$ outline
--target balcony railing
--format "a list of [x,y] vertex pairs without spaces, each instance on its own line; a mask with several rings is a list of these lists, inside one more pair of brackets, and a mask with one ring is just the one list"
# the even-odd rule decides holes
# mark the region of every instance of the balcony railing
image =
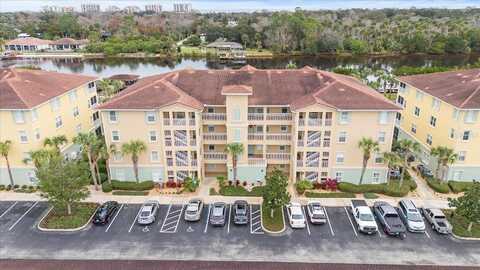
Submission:
[[187,141],[185,140],[178,140],[176,139],[174,143],[175,146],[187,146]]
[[225,133],[206,133],[204,134],[203,135],[203,139],[206,140],[220,141],[224,141],[227,140],[227,134]]
[[321,126],[322,124],[322,119],[308,119],[308,125],[311,126]]
[[225,121],[226,119],[226,114],[224,113],[205,113],[201,115],[203,120],[222,121]]
[[331,126],[332,124],[332,119],[331,118],[327,118],[326,120],[325,118],[325,124],[324,122],[325,126]]
[[184,161],[178,161],[177,159],[176,164],[176,166],[179,167],[184,167],[188,166],[188,162]]
[[296,166],[299,167],[303,167],[303,160],[297,160],[296,162]]
[[266,160],[262,158],[249,158],[248,160],[248,164],[252,166],[266,166]]
[[328,166],[328,159],[326,160],[322,160],[321,166],[324,168],[327,168]]
[[266,115],[266,120],[271,121],[288,121],[292,120],[292,116],[291,113],[270,113]]
[[195,126],[196,121],[194,120],[196,119],[189,119],[189,125],[191,126]]
[[308,147],[320,147],[321,143],[322,142],[318,139],[313,141],[308,141],[307,144]]
[[297,142],[297,146],[299,147],[303,147],[304,145],[304,141],[302,138],[300,141],[300,138]]
[[196,167],[198,163],[198,160],[194,159],[192,160],[191,161],[191,165],[192,167]]
[[173,119],[172,122],[174,126],[185,126],[186,124],[186,119]]
[[196,139],[191,138],[190,141],[190,146],[196,146]]
[[306,164],[307,167],[319,167],[319,159],[317,158],[315,159],[307,159]]
[[165,146],[172,146],[172,140],[170,139],[165,139]]
[[289,160],[290,158],[290,153],[266,153],[266,156],[267,160]]
[[248,140],[264,140],[264,134],[262,133],[249,133],[248,136]]
[[323,147],[330,147],[330,140],[324,140],[323,143]]
[[299,119],[298,124],[300,126],[305,126],[305,120],[303,119]]
[[266,137],[267,140],[282,141],[290,141],[291,139],[291,134],[285,133],[270,133],[272,134],[267,134]]
[[165,126],[169,126],[171,122],[170,123],[170,119],[164,119],[163,122]]
[[208,152],[204,153],[204,158],[207,160],[219,160],[226,161],[227,157],[227,155],[226,153],[218,152]]
[[248,120],[253,121],[260,121],[264,120],[264,114],[262,113],[248,113]]

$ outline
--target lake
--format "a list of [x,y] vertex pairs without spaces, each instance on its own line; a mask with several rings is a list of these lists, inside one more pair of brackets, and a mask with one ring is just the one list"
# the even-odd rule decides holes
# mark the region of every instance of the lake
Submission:
[[[31,59],[24,59],[0,61],[0,67],[35,65],[47,70],[69,73],[80,73],[102,77],[106,77],[117,74],[136,74],[142,77],[186,68],[203,69],[214,69],[239,68],[245,64],[223,63],[218,61],[203,59],[205,58],[193,59],[171,59],[149,58],[136,59],[128,58],[92,59],[62,58],[53,58],[43,59],[33,58]],[[467,55],[415,55],[393,56],[334,56],[330,55],[320,56],[282,57],[277,57],[269,59],[248,59],[245,63],[260,69],[274,68],[283,69],[291,61],[296,63],[297,67],[302,67],[306,65],[319,69],[330,70],[338,66],[348,66],[378,68],[389,70],[402,66],[429,66],[433,65],[446,66],[463,66],[474,63],[479,60],[480,55],[476,54],[471,54]]]

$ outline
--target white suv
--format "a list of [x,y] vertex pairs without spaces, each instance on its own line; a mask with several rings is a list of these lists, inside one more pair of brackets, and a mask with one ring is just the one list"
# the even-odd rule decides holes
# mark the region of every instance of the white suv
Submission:
[[293,228],[305,228],[306,226],[306,221],[301,204],[297,203],[292,203],[287,206],[287,213],[290,225]]

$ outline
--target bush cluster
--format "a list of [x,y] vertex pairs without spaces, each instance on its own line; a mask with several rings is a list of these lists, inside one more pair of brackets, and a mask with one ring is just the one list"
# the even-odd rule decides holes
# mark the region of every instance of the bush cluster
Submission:
[[125,190],[140,191],[144,191],[153,189],[154,185],[153,181],[145,181],[137,183],[134,181],[125,181],[111,180],[112,184],[111,186],[113,190]]
[[467,182],[453,181],[449,181],[448,184],[452,192],[457,193],[464,192],[473,186],[474,182]]
[[445,194],[450,192],[450,188],[447,182],[443,182],[438,180],[438,179],[433,178],[429,177],[431,178],[426,178],[427,185],[435,191],[439,193],[441,193]]

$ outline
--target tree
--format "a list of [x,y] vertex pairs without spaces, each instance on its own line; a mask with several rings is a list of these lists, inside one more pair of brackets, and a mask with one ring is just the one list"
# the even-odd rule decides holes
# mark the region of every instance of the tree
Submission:
[[404,178],[409,165],[409,161],[408,161],[410,156],[413,156],[420,151],[420,143],[405,139],[401,140],[397,141],[397,147],[396,151],[398,154],[403,160],[403,168],[401,173],[400,182],[400,188],[403,184]]
[[291,59],[287,65],[286,64],[286,69],[297,69],[297,66],[295,62],[292,62]]
[[437,158],[437,163],[436,174],[437,178],[441,180],[445,180],[445,175],[444,175],[449,164],[452,164],[457,160],[458,156],[454,151],[454,150],[447,147],[439,146],[438,146],[431,149],[431,155]]
[[[383,154],[383,157],[384,161],[389,169],[393,169],[403,166],[403,159],[397,153],[393,152],[387,152]],[[390,173],[388,173],[387,176],[388,180],[387,178],[388,183],[390,180]]]
[[43,141],[43,145],[46,146],[52,147],[53,148],[59,153],[61,152],[60,147],[68,142],[68,140],[65,135],[58,135],[60,136],[56,136],[48,138],[47,138]]
[[109,100],[116,94],[124,87],[124,83],[119,80],[115,80],[103,79],[98,81],[97,82],[97,86],[98,90],[101,94],[102,102],[105,102]]
[[359,186],[360,185],[362,184],[367,165],[372,153],[374,152],[378,152],[379,150],[379,143],[370,138],[366,138],[364,137],[359,141],[358,146],[361,150],[363,154],[363,159],[361,175],[359,182]]
[[270,211],[271,218],[273,218],[276,210],[282,211],[282,207],[290,202],[291,197],[287,190],[288,183],[288,179],[286,175],[284,175],[282,171],[276,168],[266,178],[266,184],[263,190],[263,207]]
[[124,155],[131,155],[133,166],[134,173],[136,180],[137,184],[139,182],[138,171],[138,162],[139,156],[142,152],[146,151],[146,145],[143,141],[139,140],[132,140],[127,143],[122,144],[122,148],[121,150]]
[[65,160],[61,155],[57,154],[48,161],[50,162],[43,162],[36,170],[36,175],[39,180],[39,187],[41,192],[41,196],[45,198],[56,207],[67,210],[66,211],[67,216],[72,214],[72,204],[79,202],[88,197],[89,192],[87,187],[89,183],[88,174],[88,168],[85,163],[79,160]]
[[1,141],[0,144],[0,155],[5,159],[7,167],[8,175],[9,173],[10,184],[13,188],[14,185],[14,181],[11,169],[10,167],[9,158],[8,158],[12,143],[10,140],[5,140],[7,141]]
[[445,45],[445,52],[450,53],[458,54],[460,53],[464,53],[468,52],[469,48],[468,47],[467,41],[462,38],[462,37],[454,35],[451,35],[447,37]]
[[82,152],[86,154],[88,161],[91,176],[94,184],[95,190],[99,190],[96,170],[96,163],[99,147],[98,147],[101,142],[98,138],[94,133],[90,132],[91,133],[79,133],[73,140],[73,142],[81,146]]
[[449,203],[449,207],[455,207],[454,213],[463,217],[469,222],[468,229],[467,227],[468,232],[471,232],[472,227],[474,223],[478,223],[480,220],[480,183],[475,181],[472,187],[465,191],[464,195],[458,198],[448,198]]
[[237,166],[238,156],[242,154],[244,150],[243,145],[244,144],[238,143],[231,143],[226,145],[225,151],[232,156],[233,176],[233,180],[236,181],[237,179]]

